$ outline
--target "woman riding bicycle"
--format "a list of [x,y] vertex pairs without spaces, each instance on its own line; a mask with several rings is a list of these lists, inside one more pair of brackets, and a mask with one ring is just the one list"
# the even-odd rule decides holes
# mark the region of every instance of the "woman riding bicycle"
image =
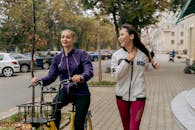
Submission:
[[65,30],[61,32],[61,44],[63,48],[62,52],[58,54],[54,57],[53,61],[50,67],[48,75],[42,78],[33,77],[32,82],[33,83],[40,79],[43,85],[44,86],[48,85],[55,81],[58,76],[61,81],[65,79],[69,79],[71,78],[73,82],[77,84],[76,86],[73,84],[64,85],[63,87],[53,100],[53,102],[59,102],[61,103],[57,104],[57,108],[53,107],[53,115],[52,115],[55,119],[54,121],[57,129],[59,129],[61,118],[61,108],[71,102],[75,104],[76,108],[75,121],[75,130],[84,130],[84,125],[86,114],[87,114],[90,103],[90,93],[88,88],[87,81],[91,79],[93,76],[93,67],[90,58],[89,54],[85,51],[79,49],[75,49],[74,47],[75,39],[75,34],[72,30],[68,29]]

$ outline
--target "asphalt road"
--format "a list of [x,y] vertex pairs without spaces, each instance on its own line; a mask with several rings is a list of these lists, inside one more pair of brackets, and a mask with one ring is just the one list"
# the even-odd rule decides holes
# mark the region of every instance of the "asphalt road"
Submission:
[[[31,74],[30,72],[28,73],[16,73],[15,76],[9,77],[4,77],[0,76],[0,113],[7,111],[15,107],[18,105],[32,100],[32,89],[27,87],[31,84]],[[34,74],[38,77],[41,77],[47,74],[48,70],[35,70]],[[104,74],[106,67],[110,65],[110,60],[102,60],[102,71]],[[93,62],[94,70],[94,80],[98,75],[98,62]],[[39,97],[40,93],[40,88],[37,88],[36,91],[36,97]],[[54,85],[57,84],[58,79],[55,83],[53,83]]]

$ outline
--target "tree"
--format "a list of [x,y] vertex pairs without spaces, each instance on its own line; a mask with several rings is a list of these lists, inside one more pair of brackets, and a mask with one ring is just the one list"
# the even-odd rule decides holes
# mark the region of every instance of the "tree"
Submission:
[[[35,50],[39,49],[40,50],[44,50],[56,48],[59,50],[61,49],[60,40],[60,32],[64,29],[68,28],[72,29],[77,33],[78,39],[76,45],[78,48],[82,48],[96,50],[96,31],[98,20],[93,17],[87,17],[83,16],[83,11],[80,7],[79,1],[77,0],[35,0],[36,26],[36,35],[35,37],[36,41],[35,46]],[[4,17],[0,17],[0,45],[2,46],[0,49],[7,48],[7,51],[13,51],[16,46],[20,46],[21,52],[26,47],[28,52],[32,48],[31,44],[33,27],[32,12],[32,0],[1,0],[0,5],[0,16]],[[102,36],[102,40],[104,47],[113,46],[109,43],[113,41],[112,37],[106,37],[105,32],[113,32],[113,26],[107,20],[103,19],[102,21],[107,24],[101,24],[105,26],[105,27],[101,29],[105,35]]]
[[116,37],[117,36],[119,35],[119,27],[121,24],[128,23],[134,24],[139,30],[144,27],[157,22],[157,20],[158,16],[154,15],[157,11],[161,11],[166,8],[168,7],[169,3],[165,0],[119,0],[94,0],[80,0],[84,9],[90,9],[94,10],[95,14],[105,15],[110,16],[111,14],[111,19],[113,22],[115,26]]
[[170,6],[170,11],[173,11],[175,13],[179,11],[177,10],[180,10],[186,1],[187,3],[187,0],[172,0]]
[[[29,12],[28,9],[30,5],[28,1],[22,1],[4,0],[4,2],[1,2],[0,5],[2,7],[1,9],[1,13],[3,16],[1,23],[2,26],[0,27],[1,33],[1,42],[4,42],[2,43],[7,44],[7,51],[14,51],[12,50],[16,47],[14,46],[17,45],[20,43],[25,43],[26,41],[25,37],[28,37],[29,35],[30,34],[26,32],[29,32],[30,28],[29,24],[30,22],[30,17],[28,13]],[[21,14],[21,11],[25,11],[23,12]]]

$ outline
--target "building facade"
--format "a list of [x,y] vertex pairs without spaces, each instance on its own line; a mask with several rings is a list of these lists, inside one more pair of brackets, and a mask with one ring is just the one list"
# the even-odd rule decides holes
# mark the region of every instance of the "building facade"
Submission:
[[158,23],[155,25],[150,26],[147,30],[143,31],[142,36],[142,42],[154,50],[159,53],[166,53],[173,49],[179,53],[180,54],[186,53],[189,47],[188,48],[189,38],[189,31],[185,26],[184,24],[176,24],[176,18],[175,14],[167,11],[162,13]]
[[188,51],[189,49],[188,53],[190,64],[194,64],[195,62],[195,0],[188,0],[184,6],[183,7],[178,17],[177,22],[178,25],[184,25],[186,29],[187,30],[189,35],[188,36]]

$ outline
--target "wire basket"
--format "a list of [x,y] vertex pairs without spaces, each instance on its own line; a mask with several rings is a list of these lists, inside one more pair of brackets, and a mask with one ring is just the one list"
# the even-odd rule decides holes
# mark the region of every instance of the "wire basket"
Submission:
[[54,120],[54,118],[52,118],[52,107],[54,104],[50,102],[45,102],[43,103],[37,102],[33,103],[29,103],[23,104],[17,106],[18,108],[18,115],[20,123],[24,123],[27,124],[29,123],[33,125],[31,126],[38,126],[42,124],[45,124],[49,122]]

